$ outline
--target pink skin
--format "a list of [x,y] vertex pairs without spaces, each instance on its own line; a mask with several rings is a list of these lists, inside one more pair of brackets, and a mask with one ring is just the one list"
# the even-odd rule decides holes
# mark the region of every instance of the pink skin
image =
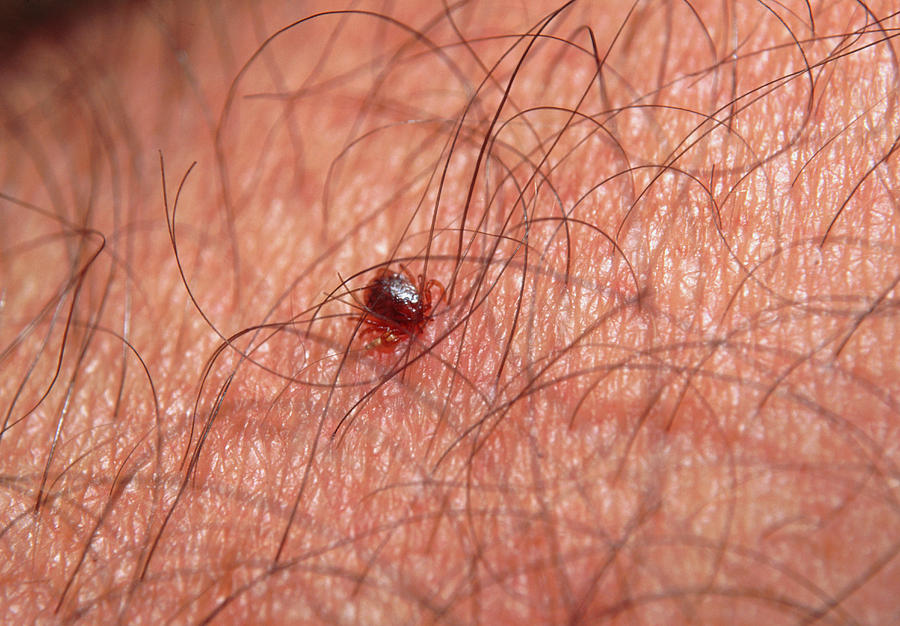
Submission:
[[[580,1],[552,18],[557,2],[347,2],[361,12],[319,16],[280,30],[335,2],[115,2],[69,26],[46,30],[0,61],[0,408],[0,623],[366,623],[878,624],[896,622],[900,543],[900,318],[896,315],[900,269],[897,8],[892,2],[761,3],[754,0],[625,3]],[[346,303],[378,269],[407,263],[429,277],[412,280],[422,300],[409,321],[383,320]],[[350,315],[373,349],[399,357],[372,358],[346,320]]]

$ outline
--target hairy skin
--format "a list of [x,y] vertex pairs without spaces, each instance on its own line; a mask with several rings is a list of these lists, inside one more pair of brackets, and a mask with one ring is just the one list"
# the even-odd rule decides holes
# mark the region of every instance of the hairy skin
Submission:
[[[0,605],[4,622],[632,623],[895,623],[900,569],[897,305],[898,245],[896,4],[841,1],[810,5],[719,2],[521,4],[347,3],[354,12],[314,16],[335,3],[142,3],[94,14],[31,37],[4,61],[0,114],[0,246],[0,513]],[[422,334],[388,352],[365,348],[357,310],[366,284],[382,268],[402,265],[448,288]]]

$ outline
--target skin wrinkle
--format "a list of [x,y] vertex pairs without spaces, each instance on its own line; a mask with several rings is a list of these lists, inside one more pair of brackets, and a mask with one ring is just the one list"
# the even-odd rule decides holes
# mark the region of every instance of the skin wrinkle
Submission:
[[[739,2],[637,4],[634,10],[579,1],[544,28],[544,39],[516,41],[562,4],[540,6],[364,4],[356,14],[321,15],[260,44],[284,26],[332,6],[232,2],[213,11],[201,3],[141,3],[93,15],[50,39],[37,34],[3,67],[9,85],[0,97],[1,208],[0,273],[0,407],[10,416],[0,441],[0,604],[4,621],[427,622],[890,623],[898,574],[896,272],[894,143],[898,135],[893,4],[767,5]],[[390,352],[366,351],[350,304],[381,268],[402,263],[452,288],[420,336]],[[500,114],[465,206],[480,148],[503,98]],[[165,217],[175,223],[176,258]],[[464,208],[463,255],[456,256]],[[71,288],[85,266],[84,289]],[[165,165],[166,216],[159,154]]]

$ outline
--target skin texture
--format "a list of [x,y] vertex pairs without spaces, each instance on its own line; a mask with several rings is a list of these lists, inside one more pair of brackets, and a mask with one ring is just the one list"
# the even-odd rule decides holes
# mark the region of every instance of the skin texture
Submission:
[[[347,4],[355,12],[310,17],[334,4],[148,2],[97,12],[31,35],[4,62],[0,99],[0,407],[0,622],[245,623],[896,623],[900,563],[898,369],[897,62],[893,2],[772,3],[731,0],[687,3],[387,3]],[[447,288],[422,334],[387,351],[366,349],[355,301],[378,271],[403,265]]]

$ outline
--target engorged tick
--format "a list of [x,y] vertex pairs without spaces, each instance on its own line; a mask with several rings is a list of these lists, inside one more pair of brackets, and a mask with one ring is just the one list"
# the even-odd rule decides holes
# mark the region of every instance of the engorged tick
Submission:
[[[355,319],[360,320],[365,327],[361,334],[365,336],[374,334],[379,336],[366,344],[366,348],[376,348],[382,351],[391,351],[398,341],[420,334],[432,318],[431,311],[443,299],[445,290],[442,284],[436,280],[425,280],[421,274],[415,282],[407,269],[401,265],[402,273],[393,272],[388,268],[382,268],[373,280],[369,282],[364,292],[363,314]],[[433,289],[439,293],[435,299],[432,294]]]

